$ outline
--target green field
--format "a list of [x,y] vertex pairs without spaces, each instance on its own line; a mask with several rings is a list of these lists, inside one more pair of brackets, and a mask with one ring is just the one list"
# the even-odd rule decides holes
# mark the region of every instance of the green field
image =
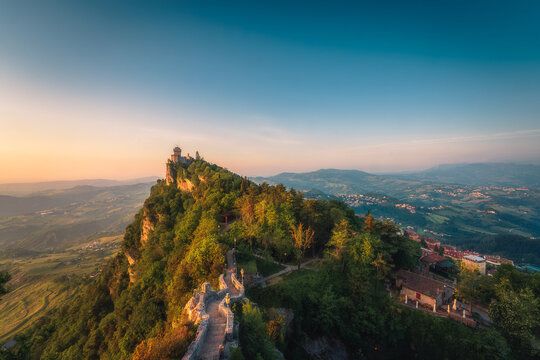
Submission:
[[104,237],[88,243],[94,245],[83,250],[81,245],[58,253],[44,254],[30,257],[4,258],[0,260],[0,270],[8,270],[12,276],[9,286],[10,292],[0,300],[0,343],[7,341],[16,333],[25,329],[31,325],[42,315],[63,303],[65,299],[71,295],[79,285],[85,282],[92,281],[91,275],[97,274],[103,266],[119,249],[122,239],[121,235],[109,237]]

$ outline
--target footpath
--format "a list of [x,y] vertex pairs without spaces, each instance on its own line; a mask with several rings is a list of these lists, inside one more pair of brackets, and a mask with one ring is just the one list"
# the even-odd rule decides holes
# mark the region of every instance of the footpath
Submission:
[[195,290],[193,296],[185,306],[184,310],[189,319],[198,325],[197,335],[195,339],[190,345],[182,360],[219,360],[228,342],[233,342],[234,316],[230,308],[231,303],[242,300],[244,296],[244,287],[238,280],[236,276],[236,263],[233,249],[227,252],[227,270],[225,274],[220,275],[219,281],[220,289],[218,292],[211,289],[210,283],[204,283],[199,290]]

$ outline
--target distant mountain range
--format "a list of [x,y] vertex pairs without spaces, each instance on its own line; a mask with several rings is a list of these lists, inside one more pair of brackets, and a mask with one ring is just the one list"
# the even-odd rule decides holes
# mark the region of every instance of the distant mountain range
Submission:
[[106,179],[88,179],[76,180],[58,181],[40,182],[18,183],[10,183],[0,184],[0,194],[4,195],[21,196],[51,190],[57,190],[70,189],[79,186],[87,186],[102,187],[128,185],[143,183],[155,182],[160,177],[154,176],[150,176],[148,177],[136,178],[122,181]]
[[266,182],[272,185],[281,183],[288,187],[304,191],[315,189],[322,191],[327,194],[338,195],[375,192],[395,196],[403,195],[403,191],[412,186],[422,184],[418,181],[402,180],[396,177],[384,175],[376,175],[357,170],[322,169],[317,171],[302,173],[283,173],[269,177],[255,177],[251,179],[258,183]]
[[422,171],[396,174],[376,175],[357,170],[323,169],[311,172],[301,173],[283,173],[269,177],[255,177],[251,179],[258,183],[266,182],[270,184],[282,183],[287,186],[300,190],[306,190],[317,189],[335,195],[375,192],[399,197],[405,191],[426,182],[480,186],[540,187],[540,165],[526,165],[510,163],[478,163],[474,164],[454,164],[442,165]]
[[440,165],[423,171],[398,174],[390,174],[388,175],[402,180],[427,181],[455,184],[481,186],[513,186],[536,187],[540,187],[540,165],[529,165],[509,163],[472,163],[470,164],[452,164]]
[[116,198],[124,196],[132,191],[136,190],[149,188],[155,182],[145,182],[138,184],[111,186],[100,186],[102,187],[84,185],[78,186],[68,189],[52,190],[44,191],[25,196],[20,196],[0,195],[0,218],[6,217],[23,215],[55,208],[62,208],[67,206],[96,200],[100,196],[105,193],[110,194],[111,198]]

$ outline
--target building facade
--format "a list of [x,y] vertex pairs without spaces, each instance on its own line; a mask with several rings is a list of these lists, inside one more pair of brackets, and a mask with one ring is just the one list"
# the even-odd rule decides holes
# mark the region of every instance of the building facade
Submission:
[[462,257],[462,267],[468,270],[473,271],[478,271],[483,275],[487,274],[486,273],[486,259],[480,256],[474,255],[467,255]]
[[446,304],[455,291],[452,288],[444,283],[419,274],[404,270],[400,270],[397,272],[396,285],[401,291],[401,296],[406,296],[409,301],[415,301],[431,308],[438,308],[444,304]]

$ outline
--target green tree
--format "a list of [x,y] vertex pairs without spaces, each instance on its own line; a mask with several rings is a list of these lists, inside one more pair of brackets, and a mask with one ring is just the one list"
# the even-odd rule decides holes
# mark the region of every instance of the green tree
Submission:
[[391,269],[392,265],[387,262],[383,257],[383,254],[379,252],[377,255],[376,259],[371,263],[375,268],[376,269],[377,277],[379,280],[383,280],[387,275]]
[[266,334],[266,325],[263,319],[263,315],[259,308],[254,305],[251,302],[247,301],[242,305],[242,313],[240,325],[240,340],[243,353],[247,359],[256,359],[260,357],[263,359],[270,359],[274,358],[273,354],[272,347]]
[[297,227],[292,225],[291,226],[290,233],[294,240],[294,246],[296,251],[296,256],[298,263],[298,270],[300,270],[301,262],[305,255],[306,250],[311,247],[314,235],[314,231],[310,228],[306,228],[304,231],[304,227],[301,222]]
[[375,221],[369,210],[368,211],[364,220],[364,225],[363,229],[368,232],[371,233],[375,231],[376,222]]
[[331,238],[327,245],[330,249],[329,253],[340,265],[341,272],[344,272],[346,255],[351,241],[351,231],[349,222],[343,218],[339,223],[335,224],[332,234]]
[[472,301],[476,294],[479,279],[481,275],[476,271],[470,271],[466,269],[462,269],[459,275],[459,279],[458,286],[456,293],[457,296],[462,299],[469,302],[469,311],[472,312]]
[[[523,356],[533,356],[535,351],[533,346],[533,342],[535,337],[534,333],[540,326],[540,301],[530,289],[526,288],[519,291],[512,290],[507,282],[504,282],[497,287],[497,301],[492,302],[489,309],[489,313],[497,328],[508,340],[511,345]],[[537,348],[535,355],[540,355]]]

